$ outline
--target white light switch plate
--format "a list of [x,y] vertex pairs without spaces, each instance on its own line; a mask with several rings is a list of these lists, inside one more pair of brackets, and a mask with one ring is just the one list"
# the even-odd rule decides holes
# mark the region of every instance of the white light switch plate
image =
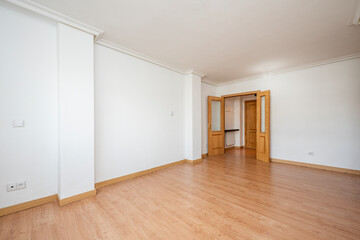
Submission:
[[24,120],[13,120],[12,123],[13,123],[13,127],[24,127]]

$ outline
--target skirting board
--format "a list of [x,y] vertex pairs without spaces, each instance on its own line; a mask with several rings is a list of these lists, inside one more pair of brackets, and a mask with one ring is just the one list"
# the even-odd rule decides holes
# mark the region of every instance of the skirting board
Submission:
[[57,198],[58,200],[59,206],[64,206],[64,205],[72,203],[76,201],[83,200],[83,199],[91,197],[96,195],[96,189],[83,193],[66,198],[62,199]]
[[205,158],[209,155],[206,153],[201,155],[202,158]]
[[242,146],[232,146],[234,147],[225,148],[225,152],[231,150],[237,149],[241,149],[244,147]]
[[178,164],[185,163],[186,161],[185,159],[179,161],[167,164],[153,168],[134,173],[116,178],[115,178],[97,183],[96,182],[95,187],[96,189],[100,188],[116,183],[127,180],[137,177],[141,176],[166,168],[177,165]]
[[201,157],[200,159],[192,160],[185,159],[186,162],[189,163],[194,164],[199,163],[203,160],[202,159]]
[[[58,201],[59,206],[63,206],[70,203],[88,198],[96,195],[96,189],[83,193],[63,199],[59,199],[58,195],[53,195],[23,203],[8,207],[0,209],[0,216],[6,215],[38,206],[56,201]],[[101,182],[95,184],[95,188],[99,188],[104,187],[111,184],[123,181],[137,177],[169,167],[174,166],[178,164],[185,163],[199,163],[203,160],[201,158],[194,160],[188,160],[186,159],[164,165],[150,169],[139,172],[116,178]]]
[[61,206],[80,200],[96,195],[96,189],[93,190],[67,198],[63,199],[59,199],[57,194],[38,199],[15,205],[0,209],[0,217],[6,215],[24,210],[42,205],[53,202],[58,201],[59,206]]
[[24,210],[34,207],[49,203],[56,201],[57,197],[57,195],[53,195],[45,197],[38,199],[15,205],[0,209],[0,216],[8,215],[9,214]]
[[299,162],[286,160],[271,158],[271,162],[274,162],[288,164],[299,166],[307,167],[325,170],[352,174],[360,175],[360,170],[356,170],[343,168],[327,166],[323,165],[314,164]]
[[116,178],[111,179],[97,183],[96,182],[95,187],[96,189],[104,187],[109,185],[127,180],[138,177],[154,172],[173,166],[183,163],[192,163],[190,164],[200,163],[202,160],[202,158],[194,160],[190,160],[186,159],[171,163],[160,166],[146,170],[134,173]]

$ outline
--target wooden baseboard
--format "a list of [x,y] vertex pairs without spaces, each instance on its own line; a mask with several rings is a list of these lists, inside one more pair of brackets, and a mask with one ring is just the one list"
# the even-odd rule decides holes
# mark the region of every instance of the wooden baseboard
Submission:
[[63,199],[59,199],[58,195],[54,195],[38,199],[8,207],[0,209],[0,216],[6,215],[27,209],[45,204],[51,202],[58,201],[59,206],[63,206],[67,204],[87,198],[91,197],[96,195],[96,189],[107,186],[111,184],[123,181],[137,177],[163,169],[169,167],[174,166],[178,164],[185,163],[200,163],[202,160],[202,158],[194,160],[188,160],[186,159],[164,165],[146,170],[124,176],[97,183],[95,185],[95,189],[88,192],[83,193]]
[[23,203],[8,207],[0,209],[0,216],[2,216],[17,212],[45,204],[56,201],[57,197],[57,195],[53,195],[38,199],[37,199]]
[[201,155],[202,158],[205,158],[209,155],[206,153]]
[[59,199],[59,197],[57,197],[59,206],[63,206],[67,204],[68,204],[91,197],[96,195],[96,189],[83,193],[77,195],[62,199]]
[[356,170],[343,168],[329,166],[314,164],[299,162],[286,160],[271,158],[271,162],[274,162],[288,164],[299,166],[307,167],[325,170],[352,174],[360,175],[360,170]]
[[184,160],[188,163],[194,164],[202,162],[202,158],[194,160],[190,160],[186,159]]
[[231,150],[238,149],[236,150],[244,148],[243,146],[232,146],[234,147],[225,148],[225,152]]
[[137,177],[145,175],[163,169],[179,164],[184,163],[187,161],[185,160],[181,160],[179,161],[167,164],[153,168],[146,170],[134,173],[116,178],[100,182],[95,184],[95,188],[97,189],[100,188],[116,183],[127,180]]

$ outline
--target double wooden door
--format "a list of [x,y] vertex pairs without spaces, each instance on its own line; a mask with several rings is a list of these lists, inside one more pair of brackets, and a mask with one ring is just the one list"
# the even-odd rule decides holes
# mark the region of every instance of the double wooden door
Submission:
[[[249,138],[248,142],[251,149],[255,144],[256,152],[256,158],[263,161],[270,162],[270,90],[261,92],[261,91],[256,92],[257,97],[256,102],[256,126],[251,125],[247,134]],[[225,146],[225,110],[224,97],[208,96],[208,155],[211,156],[224,154]],[[248,106],[253,118],[254,113],[254,103]],[[254,142],[254,131],[256,131],[256,145]],[[247,95],[245,94],[238,94],[238,96],[243,95]]]

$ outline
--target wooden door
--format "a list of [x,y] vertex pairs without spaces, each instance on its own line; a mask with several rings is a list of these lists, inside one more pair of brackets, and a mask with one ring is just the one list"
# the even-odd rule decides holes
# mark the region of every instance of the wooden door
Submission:
[[250,101],[245,101],[245,148],[256,149],[256,134],[257,136],[256,127],[256,113],[257,115],[256,106],[256,100],[252,100]]
[[270,162],[270,91],[268,90],[263,92],[257,93],[257,139],[256,156],[258,160],[267,161],[265,162]]
[[224,99],[220,97],[209,96],[208,99],[208,156],[212,156],[217,155],[224,154],[224,144],[225,140],[224,135]]

